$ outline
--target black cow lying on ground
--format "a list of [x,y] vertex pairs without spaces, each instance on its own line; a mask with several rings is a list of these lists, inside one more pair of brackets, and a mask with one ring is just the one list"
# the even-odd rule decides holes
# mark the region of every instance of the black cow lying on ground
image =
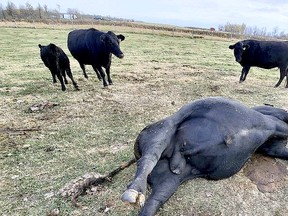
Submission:
[[[54,44],[50,43],[50,44],[46,46],[42,46],[41,44],[38,45],[40,49],[40,56],[42,60],[46,67],[48,67],[52,75],[53,83],[56,83],[56,75],[59,80],[61,84],[62,90],[63,91],[67,90],[66,89],[65,84],[69,83],[68,82],[66,78],[66,73],[71,80],[76,90],[79,90],[77,83],[74,81],[72,73],[70,67],[70,63],[69,59],[63,50],[59,47]],[[63,80],[64,77],[64,82]]]
[[[255,107],[251,109],[235,101],[220,97],[213,97],[195,101],[183,107],[177,112],[171,116],[150,125],[143,129],[137,138],[135,145],[135,155],[137,159],[137,171],[134,179],[122,196],[122,200],[126,202],[139,204],[142,207],[140,215],[145,216],[155,215],[159,207],[167,201],[172,194],[176,191],[180,184],[187,180],[199,177],[217,180],[227,178],[238,172],[255,151],[271,156],[284,159],[288,159],[288,149],[286,148],[288,133],[288,114],[285,110],[276,108],[269,106],[263,106]],[[145,197],[147,181],[153,190],[145,203]]]
[[278,83],[273,87],[278,87],[286,75],[286,89],[288,86],[288,76],[287,72],[288,62],[288,42],[272,41],[243,40],[238,42],[235,44],[229,46],[230,49],[234,49],[234,55],[236,60],[242,67],[242,73],[240,77],[240,82],[244,82],[249,71],[251,66],[254,66],[266,69],[269,69],[277,67],[280,68],[280,77]]
[[104,87],[108,85],[105,79],[105,74],[102,68],[103,67],[105,68],[109,84],[111,85],[112,81],[110,75],[111,58],[113,54],[119,58],[123,58],[125,56],[120,49],[119,45],[120,41],[122,41],[126,38],[122,35],[115,35],[113,32],[109,31],[106,33],[100,31],[93,28],[88,29],[74,30],[68,34],[68,47],[72,55],[79,63],[83,71],[85,78],[89,78],[88,77],[85,71],[85,65],[92,65],[93,68],[99,80],[103,80]]

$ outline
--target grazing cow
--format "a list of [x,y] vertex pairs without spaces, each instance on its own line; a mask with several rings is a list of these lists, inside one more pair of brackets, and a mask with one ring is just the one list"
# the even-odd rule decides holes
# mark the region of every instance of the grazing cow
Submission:
[[119,45],[120,41],[122,41],[126,38],[122,35],[115,35],[113,32],[109,31],[106,33],[100,31],[93,28],[88,29],[84,29],[71,31],[68,35],[68,47],[72,55],[79,63],[83,71],[85,78],[89,78],[88,77],[85,71],[85,65],[92,65],[93,68],[99,80],[103,80],[104,87],[108,86],[105,78],[105,74],[102,68],[103,67],[105,68],[109,84],[111,85],[112,81],[110,75],[111,58],[113,54],[119,58],[123,58],[125,56],[120,49]]
[[[63,91],[67,90],[66,89],[65,84],[69,83],[68,82],[66,78],[66,73],[71,80],[76,90],[79,90],[77,83],[74,81],[73,76],[71,72],[69,59],[63,50],[59,47],[52,43],[50,43],[50,44],[46,46],[42,46],[41,44],[38,45],[40,49],[40,56],[42,60],[46,67],[48,67],[52,75],[53,83],[56,83],[56,75],[59,80],[61,84],[62,90]],[[63,80],[64,77],[64,82]]]
[[[288,133],[288,114],[285,110],[272,107],[273,106],[260,106],[251,109],[235,101],[220,97],[213,97],[204,99],[197,100],[183,107],[177,112],[171,116],[150,125],[143,129],[137,138],[134,149],[137,160],[137,171],[134,179],[120,198],[125,202],[134,203],[144,207],[140,210],[140,215],[150,216],[155,215],[159,207],[167,201],[172,194],[176,191],[180,184],[187,180],[199,177],[217,180],[227,178],[238,172],[256,150],[267,155],[284,159],[288,159],[288,149],[286,148]],[[147,181],[153,190],[145,203],[145,197]]]
[[273,87],[278,87],[286,75],[286,89],[288,86],[288,76],[287,72],[288,62],[288,42],[272,41],[243,40],[236,43],[236,44],[228,46],[230,49],[234,49],[234,55],[236,60],[242,67],[242,73],[240,77],[240,83],[245,81],[247,75],[252,65],[260,68],[269,69],[277,67],[280,68],[280,77],[278,83]]

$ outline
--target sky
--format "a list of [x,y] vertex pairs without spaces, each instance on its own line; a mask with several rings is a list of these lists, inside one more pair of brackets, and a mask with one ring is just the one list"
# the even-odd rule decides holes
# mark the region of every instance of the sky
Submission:
[[[271,32],[276,28],[281,32],[288,33],[288,0],[200,0],[145,0],[140,1],[134,0],[60,0],[8,0],[17,6],[24,5],[28,2],[34,7],[46,5],[48,6],[48,9],[60,9],[60,12],[67,12],[67,8],[76,9],[82,13],[94,15],[99,15],[130,19],[152,23],[169,24],[184,27],[197,27],[208,28],[213,27],[218,30],[219,25],[224,25],[228,22],[232,24],[245,24],[250,27],[266,28],[267,32]],[[2,7],[6,6],[7,2],[1,1]]]

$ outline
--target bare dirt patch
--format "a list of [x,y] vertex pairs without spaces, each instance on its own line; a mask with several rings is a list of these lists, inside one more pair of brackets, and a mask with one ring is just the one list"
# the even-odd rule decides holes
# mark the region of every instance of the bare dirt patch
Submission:
[[279,161],[273,158],[267,157],[260,155],[256,155],[252,157],[252,158],[246,166],[244,170],[244,174],[254,183],[256,184],[259,191],[264,192],[274,192],[282,189],[285,187],[287,176],[288,178],[288,173],[287,166],[282,163]]

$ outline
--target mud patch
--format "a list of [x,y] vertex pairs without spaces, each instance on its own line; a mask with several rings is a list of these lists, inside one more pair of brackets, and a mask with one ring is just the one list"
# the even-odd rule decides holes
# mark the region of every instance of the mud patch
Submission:
[[262,192],[275,192],[282,189],[285,185],[285,180],[288,176],[288,171],[286,166],[280,162],[273,158],[266,157],[261,155],[254,155],[244,169],[244,173],[253,183],[257,185],[258,190]]

